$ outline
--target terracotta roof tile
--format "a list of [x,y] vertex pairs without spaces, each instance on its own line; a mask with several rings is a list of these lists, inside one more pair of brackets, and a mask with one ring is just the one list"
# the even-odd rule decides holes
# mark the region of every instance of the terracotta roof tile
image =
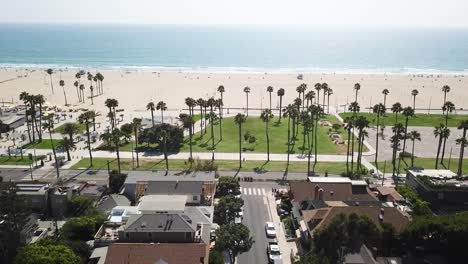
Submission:
[[170,264],[200,264],[203,257],[207,263],[207,246],[202,243],[165,244],[153,244],[131,243],[116,243],[109,246],[105,264],[153,264],[160,260],[162,260]]
[[319,199],[315,197],[315,186],[319,186],[319,188],[323,189],[323,201],[375,201],[377,200],[375,196],[371,194],[368,188],[364,186],[360,186],[352,187],[351,183],[314,183],[302,181],[300,182],[290,182],[290,190],[292,194],[295,201],[300,202],[306,199]]

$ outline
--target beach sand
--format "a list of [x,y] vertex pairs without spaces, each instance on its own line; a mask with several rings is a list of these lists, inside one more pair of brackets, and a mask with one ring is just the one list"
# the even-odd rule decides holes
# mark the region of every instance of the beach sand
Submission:
[[[119,102],[119,108],[123,108],[127,111],[146,111],[146,104],[152,100],[155,102],[166,101],[169,111],[178,112],[186,107],[184,101],[185,97],[201,98],[207,98],[211,96],[220,97],[216,90],[219,85],[224,85],[225,89],[224,100],[225,107],[245,107],[245,94],[242,89],[248,85],[251,89],[249,96],[249,107],[264,108],[268,106],[269,99],[265,88],[271,84],[275,90],[272,96],[272,103],[273,107],[279,106],[279,99],[276,95],[276,91],[283,87],[286,91],[283,101],[283,106],[297,97],[296,87],[302,83],[308,84],[308,90],[313,89],[313,84],[327,82],[334,92],[330,99],[330,105],[343,111],[345,104],[354,101],[354,84],[358,82],[362,85],[357,99],[361,106],[361,111],[370,106],[383,101],[382,90],[386,88],[391,92],[387,98],[387,107],[395,102],[399,102],[404,106],[412,106],[411,90],[419,89],[415,108],[440,108],[443,103],[443,95],[441,91],[442,85],[448,85],[452,88],[446,100],[451,100],[458,108],[468,108],[467,84],[468,76],[448,74],[417,75],[409,74],[303,74],[303,80],[297,80],[297,74],[275,73],[235,73],[181,72],[174,71],[160,72],[137,70],[130,71],[118,70],[108,70],[100,71],[105,77],[103,84],[105,94],[94,98],[94,106],[88,97],[85,103],[78,104],[78,97],[74,86],[76,70],[56,70],[52,77],[55,93],[51,92],[49,76],[42,69],[37,69],[33,72],[25,69],[3,68],[0,72],[0,101],[19,102],[19,94],[23,91],[35,94],[43,94],[48,102],[53,105],[64,106],[64,100],[63,92],[59,84],[60,79],[65,80],[65,87],[69,103],[85,108],[106,112],[104,101],[108,98],[116,98]],[[90,96],[89,83],[86,76],[82,76],[81,81],[86,86],[85,95]]]

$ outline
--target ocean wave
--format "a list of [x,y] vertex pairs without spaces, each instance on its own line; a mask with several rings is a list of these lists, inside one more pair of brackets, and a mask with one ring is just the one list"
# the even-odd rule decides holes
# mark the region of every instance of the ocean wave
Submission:
[[354,68],[350,67],[338,68],[300,67],[235,67],[221,66],[217,67],[207,66],[168,66],[146,65],[110,65],[95,63],[97,64],[57,64],[23,63],[16,64],[14,63],[0,63],[0,69],[46,69],[51,68],[58,71],[63,70],[83,70],[87,71],[104,70],[127,71],[142,71],[165,72],[182,72],[205,73],[214,73],[265,74],[271,73],[282,74],[342,74],[386,74],[390,75],[395,74],[399,75],[404,74],[451,74],[468,74],[468,69],[458,70],[451,70],[427,68]]

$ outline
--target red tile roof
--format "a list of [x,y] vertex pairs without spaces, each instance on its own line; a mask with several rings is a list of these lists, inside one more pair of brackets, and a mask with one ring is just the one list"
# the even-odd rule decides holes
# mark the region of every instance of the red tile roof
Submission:
[[[324,208],[316,210],[303,210],[302,212],[305,222],[308,223],[312,220],[321,220],[319,224],[312,230],[308,230],[312,233],[315,229],[327,226],[332,221],[334,217],[341,213],[346,214],[357,213],[364,214],[370,217],[375,224],[378,225],[380,224],[379,216],[382,207],[374,206],[349,206],[347,207],[336,207]],[[409,221],[409,217],[396,208],[392,207],[385,207],[383,214],[383,223],[387,223],[393,225],[394,228],[399,232],[408,225]]]
[[315,197],[315,186],[317,186],[323,190],[323,201],[375,201],[377,200],[375,196],[371,194],[369,189],[365,186],[361,186],[355,187],[355,190],[360,190],[359,192],[355,191],[353,194],[353,189],[351,183],[314,183],[303,181],[297,182],[290,182],[290,190],[293,196],[293,198],[296,202],[300,202],[307,199],[313,199],[317,200],[318,198]]
[[128,243],[116,243],[109,246],[106,258],[105,264],[153,264],[161,260],[170,264],[198,264],[203,263],[201,261],[202,257],[207,264],[208,261],[207,250],[207,246],[202,243],[158,244]]

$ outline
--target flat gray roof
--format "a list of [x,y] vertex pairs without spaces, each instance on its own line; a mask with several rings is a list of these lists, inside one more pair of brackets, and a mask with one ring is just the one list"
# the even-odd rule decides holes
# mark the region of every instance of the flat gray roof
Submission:
[[216,181],[215,172],[202,172],[202,171],[186,173],[176,172],[169,172],[167,176],[165,176],[166,171],[129,171],[125,183],[129,184],[134,183],[141,181],[156,181],[160,182],[165,181],[174,181],[172,182],[181,181],[194,181],[207,182]]

